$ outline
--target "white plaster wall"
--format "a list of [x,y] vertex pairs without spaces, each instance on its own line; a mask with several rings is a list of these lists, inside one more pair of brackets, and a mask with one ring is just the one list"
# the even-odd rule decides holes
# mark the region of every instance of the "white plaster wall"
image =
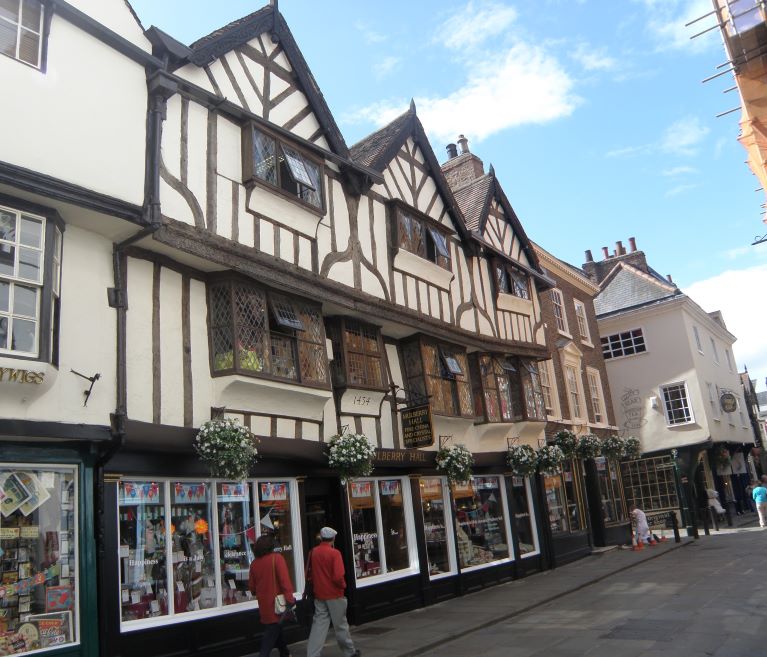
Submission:
[[[13,127],[4,131],[2,139],[2,160],[111,196],[140,205],[143,200],[146,109],[146,81],[143,67],[129,60],[58,16],[53,16],[48,46],[47,71],[43,73],[8,57],[0,57],[0,78],[6,91],[0,109],[0,122]],[[89,5],[100,4],[94,0]]]
[[182,426],[184,417],[183,393],[184,395],[183,378],[182,302],[182,275],[163,267],[160,279],[160,342],[161,364],[161,424]]
[[[46,383],[42,386],[4,382],[0,386],[0,417],[56,422],[110,425],[109,414],[114,411],[116,403],[115,382],[116,363],[115,352],[116,312],[107,305],[106,288],[112,285],[112,244],[94,233],[70,225],[64,233],[62,271],[60,345],[60,361],[58,369],[31,361],[3,358],[3,366],[34,371],[46,371]],[[84,398],[83,391],[89,388],[91,383],[72,373],[73,369],[89,377],[97,373],[102,377],[95,383],[87,406],[83,406]]]
[[69,0],[70,4],[100,23],[149,53],[152,49],[151,45],[144,35],[142,26],[135,18],[124,0]]
[[193,422],[196,427],[210,418],[213,397],[212,380],[210,374],[209,351],[209,343],[207,323],[208,310],[205,284],[197,280],[190,280],[190,335],[192,359],[191,363],[193,387]]
[[127,332],[127,400],[128,414],[131,419],[149,422],[153,421],[152,386],[153,377],[152,360],[152,304],[153,264],[147,261],[138,259],[128,259],[127,287],[129,303],[126,322]]

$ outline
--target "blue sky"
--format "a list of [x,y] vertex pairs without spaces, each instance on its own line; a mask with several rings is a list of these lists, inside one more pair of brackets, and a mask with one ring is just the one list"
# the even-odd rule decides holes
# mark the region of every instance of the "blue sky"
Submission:
[[[767,372],[767,352],[760,323],[767,317],[760,300],[767,289],[767,245],[750,247],[755,235],[767,232],[759,213],[766,196],[744,162],[746,153],[737,141],[739,112],[715,118],[740,103],[736,92],[722,93],[735,84],[729,74],[702,85],[726,58],[718,31],[691,41],[689,36],[713,24],[709,18],[687,29],[683,24],[712,10],[710,0],[540,0],[533,2],[490,0],[390,0],[386,2],[281,0],[280,7],[349,145],[405,110],[412,96],[439,161],[445,160],[445,145],[464,132],[472,151],[493,167],[529,236],[554,254],[574,264],[582,265],[585,248],[601,258],[601,248],[633,236],[655,270],[669,275],[707,311],[721,309],[729,328],[739,338],[734,350],[740,369],[746,364],[762,390]],[[212,3],[201,0],[133,0],[132,4],[146,28],[154,24],[186,44],[263,5],[239,0]]]

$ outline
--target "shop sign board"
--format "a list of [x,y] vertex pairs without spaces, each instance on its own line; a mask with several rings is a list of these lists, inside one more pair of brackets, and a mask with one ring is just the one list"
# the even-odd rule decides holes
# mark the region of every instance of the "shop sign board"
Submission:
[[434,444],[434,438],[432,429],[431,414],[429,404],[415,406],[404,409],[401,413],[402,426],[403,430],[403,445],[407,448],[417,448],[430,446]]

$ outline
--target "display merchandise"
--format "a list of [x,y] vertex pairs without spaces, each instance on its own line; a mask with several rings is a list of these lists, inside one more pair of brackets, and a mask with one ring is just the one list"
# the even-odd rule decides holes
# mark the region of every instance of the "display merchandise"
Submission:
[[449,525],[450,517],[446,512],[446,501],[447,484],[446,479],[439,477],[432,477],[420,479],[421,497],[421,503],[428,560],[429,573],[432,577],[451,572],[455,569],[451,561],[449,536],[452,530]]
[[532,554],[538,552],[537,538],[535,530],[535,524],[532,512],[533,507],[531,502],[528,484],[526,478],[517,476],[512,476],[512,493],[514,501],[514,507],[515,527],[517,534],[519,550],[521,556]]
[[456,531],[460,566],[464,568],[486,564],[510,557],[507,535],[506,516],[503,501],[502,478],[495,476],[474,476],[468,483],[453,485],[453,493],[455,504]]
[[75,630],[77,605],[77,489],[75,468],[39,466],[5,466],[0,471],[0,655],[21,654],[35,650],[72,643],[76,640]]

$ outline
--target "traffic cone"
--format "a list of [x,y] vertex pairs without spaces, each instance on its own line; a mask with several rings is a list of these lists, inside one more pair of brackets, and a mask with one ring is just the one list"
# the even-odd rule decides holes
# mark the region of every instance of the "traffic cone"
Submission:
[[641,551],[644,547],[643,543],[640,537],[637,534],[635,543],[632,547],[633,552],[634,551]]
[[655,546],[657,543],[651,535],[648,539],[648,545],[653,546]]

